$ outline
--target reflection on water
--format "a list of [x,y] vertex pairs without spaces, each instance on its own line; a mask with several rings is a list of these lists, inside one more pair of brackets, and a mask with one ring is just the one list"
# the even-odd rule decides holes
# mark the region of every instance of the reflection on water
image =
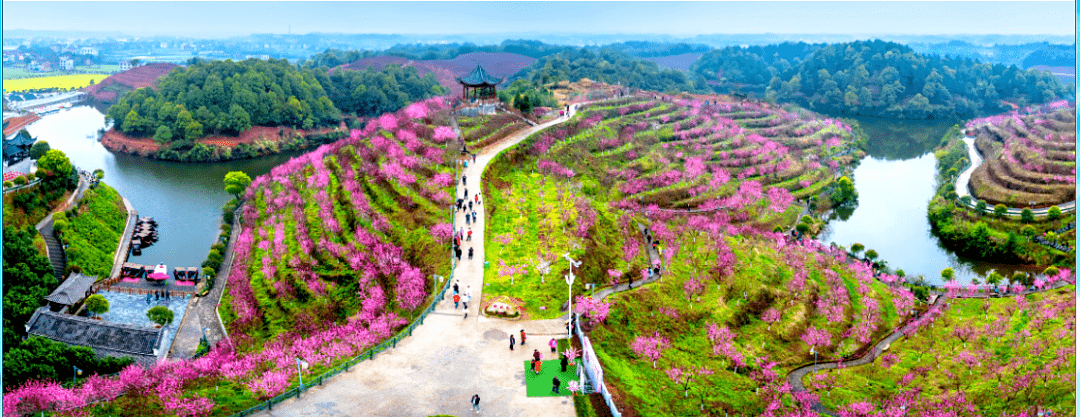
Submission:
[[132,262],[147,264],[166,263],[171,268],[175,266],[200,266],[212,244],[217,238],[222,206],[231,196],[224,191],[223,178],[228,171],[241,170],[254,177],[287,160],[289,155],[279,155],[255,159],[213,163],[187,164],[154,160],[128,155],[110,153],[97,140],[97,131],[104,127],[104,114],[91,106],[81,106],[47,116],[27,128],[31,135],[48,142],[52,148],[64,151],[76,166],[85,170],[104,169],[105,181],[131,202],[140,215],[154,217],[158,222],[159,241],[138,256],[131,257]]
[[936,121],[896,121],[880,119],[860,119],[859,123],[869,136],[870,154],[854,171],[855,184],[859,195],[858,206],[849,217],[831,221],[819,237],[824,243],[833,242],[848,247],[854,243],[862,243],[867,250],[872,249],[894,269],[903,269],[908,276],[923,275],[929,283],[941,283],[940,271],[946,267],[954,268],[958,282],[967,283],[973,278],[983,279],[993,269],[1008,277],[1017,267],[969,260],[961,257],[942,247],[938,239],[932,235],[926,215],[927,204],[934,193],[935,159],[931,151],[954,122]]
[[948,129],[959,122],[952,120],[898,120],[875,118],[858,118],[856,120],[869,137],[868,143],[869,147],[868,153],[870,157],[888,160],[904,160],[916,158],[932,152]]

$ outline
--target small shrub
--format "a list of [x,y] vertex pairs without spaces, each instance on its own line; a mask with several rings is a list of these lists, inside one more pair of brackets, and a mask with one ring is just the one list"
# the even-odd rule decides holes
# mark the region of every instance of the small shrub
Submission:
[[1055,205],[1056,206],[1051,206],[1048,210],[1048,219],[1052,221],[1056,220],[1060,218],[1062,213],[1060,208],[1059,207]]
[[1021,221],[1025,223],[1030,223],[1034,221],[1034,216],[1033,211],[1029,208],[1024,208],[1021,212]]
[[157,306],[148,310],[147,317],[153,322],[162,326],[166,326],[174,321],[174,314],[171,310],[164,306]]
[[994,210],[995,215],[999,217],[999,218],[1004,216],[1007,212],[1007,207],[1003,204],[999,204],[995,205]]

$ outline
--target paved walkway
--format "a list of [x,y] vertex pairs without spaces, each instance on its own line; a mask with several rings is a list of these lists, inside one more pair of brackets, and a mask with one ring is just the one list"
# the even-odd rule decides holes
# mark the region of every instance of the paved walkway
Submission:
[[[975,146],[975,138],[966,136],[962,139],[968,150],[970,166],[957,177],[955,188],[958,197],[962,197],[967,196],[972,197],[972,202],[968,205],[968,209],[976,210],[976,199],[969,193],[970,178],[972,174],[983,162],[983,158]],[[1075,211],[1076,207],[1076,201],[1075,200],[1057,205],[1063,213],[1067,213]],[[1023,208],[1008,208],[1007,215],[1011,217],[1019,217],[1022,212]],[[1049,207],[1044,208],[1032,209],[1033,214],[1043,216],[1048,213]],[[988,204],[983,213],[994,213],[994,207]]]
[[[459,279],[461,292],[471,291],[473,301],[469,306],[467,319],[464,309],[455,309],[451,296],[437,305],[435,312],[394,348],[356,365],[324,386],[305,391],[299,399],[291,399],[259,414],[265,416],[424,416],[442,414],[462,416],[473,414],[469,401],[473,394],[480,395],[481,415],[506,416],[574,416],[575,412],[571,397],[527,397],[523,363],[530,359],[533,349],[540,349],[546,359],[551,359],[547,343],[552,337],[566,338],[565,319],[525,321],[517,322],[479,317],[478,308],[483,296],[483,278],[485,218],[483,205],[476,208],[479,221],[471,225],[474,235],[472,242],[463,242],[466,254],[470,243],[477,253],[471,261],[464,255],[452,279]],[[569,119],[560,118],[516,133],[480,151],[476,162],[463,170],[472,193],[479,192],[482,170],[498,153],[518,143],[530,135]],[[509,351],[509,337],[524,329],[529,337],[526,344]],[[463,214],[457,213],[454,228],[464,227]]]
[[185,314],[169,352],[169,357],[184,359],[193,357],[205,331],[210,347],[216,346],[218,342],[228,337],[217,308],[223,294],[232,265],[234,253],[233,248],[242,229],[239,219],[239,207],[236,212],[230,238],[224,256],[220,272],[215,276],[213,288],[203,297],[192,297]]

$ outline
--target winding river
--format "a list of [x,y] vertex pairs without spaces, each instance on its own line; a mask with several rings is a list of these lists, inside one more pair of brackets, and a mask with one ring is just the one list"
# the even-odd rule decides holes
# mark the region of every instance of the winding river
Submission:
[[78,106],[45,117],[27,127],[28,132],[36,138],[49,142],[50,146],[66,153],[74,165],[85,170],[104,169],[106,183],[118,190],[121,195],[129,200],[140,215],[154,217],[158,222],[159,241],[143,251],[141,256],[132,256],[130,261],[147,264],[166,263],[170,268],[174,266],[199,266],[205,258],[210,246],[218,237],[222,206],[231,196],[224,191],[223,178],[228,171],[238,170],[246,172],[252,177],[268,172],[271,168],[287,160],[292,155],[279,155],[230,162],[189,164],[160,161],[110,152],[97,140],[98,130],[105,126],[105,115],[91,106]]
[[868,250],[872,249],[894,269],[902,269],[909,278],[921,274],[930,284],[943,284],[939,272],[946,267],[952,267],[956,272],[956,282],[965,284],[977,277],[981,282],[994,269],[1006,277],[1018,270],[1017,266],[977,261],[962,257],[943,247],[930,230],[930,224],[926,217],[927,205],[935,190],[935,158],[932,152],[946,131],[958,121],[903,121],[865,118],[857,120],[869,137],[869,153],[855,170],[853,176],[859,196],[859,205],[849,217],[832,219],[819,238],[823,242],[832,242],[849,247],[854,243],[862,243]]

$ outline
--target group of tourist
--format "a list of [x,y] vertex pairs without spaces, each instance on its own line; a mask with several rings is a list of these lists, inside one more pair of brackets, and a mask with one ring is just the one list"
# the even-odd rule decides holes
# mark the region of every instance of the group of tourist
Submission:
[[[474,209],[474,202],[478,207],[481,203],[479,195],[475,195],[472,200],[468,200],[468,190],[464,189],[464,197],[456,200],[456,211],[465,211],[465,220],[466,226],[471,226],[467,232],[464,228],[459,228],[454,237],[454,248],[455,256],[460,262],[463,252],[461,248],[463,240],[471,242],[472,233],[471,225],[478,222],[478,214]],[[474,251],[471,246],[468,250],[468,259],[473,259]],[[463,184],[467,181],[464,175],[462,179]]]
[[152,297],[154,301],[163,300],[170,300],[171,298],[170,292],[166,290],[156,290],[146,294],[146,303],[150,305]]
[[[467,286],[464,294],[459,294],[459,281],[456,279],[452,287],[453,293],[452,299],[457,310],[459,303],[462,303],[465,310],[464,318],[467,318],[468,312],[468,303],[471,302],[471,286]],[[470,247],[470,259],[472,249]]]

